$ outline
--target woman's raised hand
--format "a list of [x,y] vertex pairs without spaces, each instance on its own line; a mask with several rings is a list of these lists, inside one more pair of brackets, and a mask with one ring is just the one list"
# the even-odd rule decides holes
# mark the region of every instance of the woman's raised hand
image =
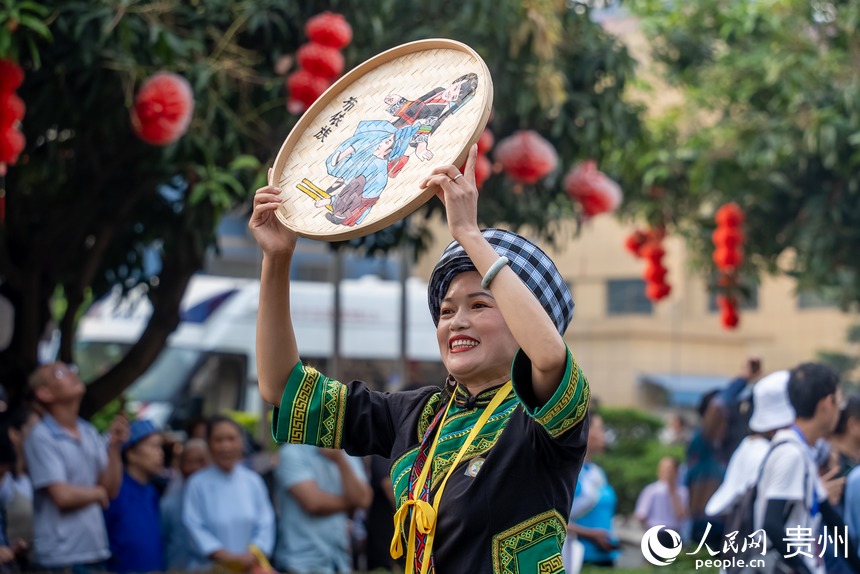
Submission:
[[292,254],[296,245],[296,234],[278,221],[274,211],[281,205],[282,201],[279,196],[281,190],[272,184],[272,170],[270,169],[268,174],[269,184],[257,190],[254,197],[253,210],[248,226],[265,255],[272,256],[283,254]]
[[428,177],[421,182],[422,190],[435,184],[441,189],[437,194],[446,209],[448,226],[453,238],[460,240],[461,234],[479,230],[477,222],[477,214],[478,192],[475,180],[475,167],[477,156],[477,144],[470,148],[463,174],[455,165],[440,166],[434,169]]

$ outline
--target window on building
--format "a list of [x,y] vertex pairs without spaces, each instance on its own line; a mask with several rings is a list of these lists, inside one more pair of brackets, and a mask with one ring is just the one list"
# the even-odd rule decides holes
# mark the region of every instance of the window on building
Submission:
[[607,281],[607,315],[637,314],[652,314],[653,306],[650,300],[645,295],[645,282],[641,279],[613,279]]

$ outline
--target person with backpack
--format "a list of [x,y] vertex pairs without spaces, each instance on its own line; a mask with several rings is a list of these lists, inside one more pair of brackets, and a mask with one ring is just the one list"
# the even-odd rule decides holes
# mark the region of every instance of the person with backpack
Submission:
[[[828,501],[826,488],[821,480],[813,450],[817,442],[832,433],[838,421],[843,401],[838,373],[831,368],[821,363],[803,363],[790,371],[788,382],[789,400],[796,413],[794,424],[775,433],[758,478],[753,506],[753,528],[764,530],[768,547],[767,558],[772,572],[791,572],[799,574],[822,574],[826,572],[823,557],[825,553],[839,552],[838,536],[832,533],[846,532],[842,518]],[[855,571],[860,571],[860,559],[855,551],[849,551],[845,557]],[[821,529],[827,525],[833,541]],[[850,540],[845,547],[853,549],[858,546]]]
[[789,401],[788,390],[789,372],[784,370],[772,373],[763,378],[754,386],[752,399],[753,409],[749,424],[751,433],[743,439],[729,461],[723,482],[707,503],[705,511],[708,516],[731,522],[733,513],[745,493],[754,486],[765,458],[770,447],[770,441],[777,431],[791,426],[795,418],[795,412]]

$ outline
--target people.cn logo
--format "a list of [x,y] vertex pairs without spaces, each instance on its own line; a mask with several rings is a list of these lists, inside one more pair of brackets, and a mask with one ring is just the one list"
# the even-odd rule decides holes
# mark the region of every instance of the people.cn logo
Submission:
[[665,528],[665,525],[658,525],[647,530],[643,536],[641,544],[641,550],[645,559],[652,564],[658,566],[663,566],[671,564],[682,551],[682,544],[680,535],[676,532],[670,529]]

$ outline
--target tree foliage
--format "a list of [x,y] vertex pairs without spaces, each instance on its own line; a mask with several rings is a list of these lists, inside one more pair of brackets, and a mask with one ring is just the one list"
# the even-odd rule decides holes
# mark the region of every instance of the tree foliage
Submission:
[[665,114],[655,125],[651,150],[639,159],[644,177],[640,195],[629,200],[627,209],[653,220],[666,220],[686,235],[702,266],[707,266],[713,246],[710,242],[714,210],[724,202],[735,201],[745,209],[748,262],[744,273],[783,272],[795,276],[801,289],[820,290],[837,289],[846,308],[860,299],[860,176],[860,77],[856,74],[860,19],[860,2],[806,2],[799,0],[665,2],[661,0],[634,0],[629,4],[640,16],[666,80],[683,94],[684,103]]
[[[64,303],[54,319],[62,332],[61,359],[72,361],[74,332],[81,310],[115,286],[146,285],[155,310],[141,339],[121,362],[90,385],[89,413],[118,394],[148,366],[178,323],[179,300],[191,275],[202,267],[204,252],[215,243],[214,229],[223,212],[245,205],[296,118],[285,110],[284,65],[303,41],[303,22],[327,8],[344,14],[354,29],[354,41],[345,51],[348,68],[402,42],[431,37],[448,37],[467,42],[485,58],[493,75],[497,97],[491,127],[499,139],[520,128],[536,129],[555,144],[565,170],[580,158],[595,157],[609,173],[628,173],[630,152],[641,138],[640,111],[622,98],[634,64],[624,49],[589,18],[585,7],[556,0],[444,0],[428,5],[405,0],[284,2],[280,0],[4,0],[11,8],[38,7],[26,26],[13,26],[9,14],[0,25],[0,46],[23,65],[27,76],[19,93],[29,107],[23,125],[28,147],[6,178],[7,216],[0,228],[0,289],[16,309],[13,345],[0,353],[0,380],[19,397],[25,374],[36,362],[37,342],[52,322],[51,298],[61,293]],[[134,136],[128,116],[135,92],[145,78],[161,69],[182,74],[192,85],[196,109],[187,135],[164,149],[147,145]],[[561,188],[561,172],[534,186],[522,188],[496,173],[485,186],[481,215],[483,224],[528,225],[550,241],[558,236],[559,222],[577,215]],[[353,244],[367,251],[385,249],[402,241],[423,242],[429,233],[419,214],[409,226],[402,223]],[[145,258],[154,248],[161,259],[154,273]],[[441,206],[431,201],[421,212],[426,216]]]

